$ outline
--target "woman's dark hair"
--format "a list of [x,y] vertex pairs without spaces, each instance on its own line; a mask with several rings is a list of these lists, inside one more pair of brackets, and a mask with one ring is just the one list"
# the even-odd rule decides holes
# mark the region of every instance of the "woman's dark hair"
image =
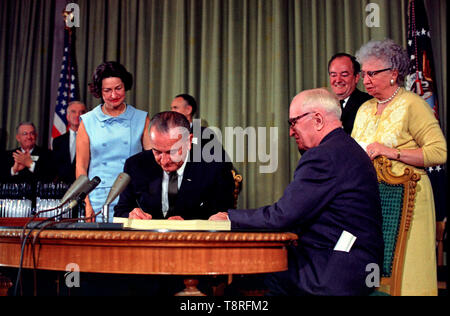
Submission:
[[118,62],[114,61],[110,61],[102,64],[97,67],[93,75],[92,80],[93,82],[88,85],[90,91],[94,97],[98,98],[102,98],[102,83],[103,79],[112,77],[116,77],[121,79],[124,84],[125,90],[126,91],[130,90],[132,86],[133,82],[133,78],[132,74],[128,72],[124,66]]

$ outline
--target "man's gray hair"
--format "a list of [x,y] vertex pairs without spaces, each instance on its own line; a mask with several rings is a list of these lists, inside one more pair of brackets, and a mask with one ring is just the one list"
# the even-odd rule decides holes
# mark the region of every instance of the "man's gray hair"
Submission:
[[69,102],[68,107],[67,107],[68,109],[71,105],[76,104],[81,104],[85,106],[87,108],[86,104],[85,103],[81,101],[76,100],[74,101]]
[[171,111],[164,111],[166,112],[161,112],[155,115],[150,121],[149,130],[154,127],[160,132],[166,133],[172,128],[177,127],[181,127],[186,129],[190,132],[190,124],[184,115],[177,112]]
[[362,46],[356,54],[357,60],[363,65],[367,60],[371,59],[375,59],[380,61],[384,64],[386,68],[392,68],[392,70],[397,70],[399,74],[397,80],[398,85],[403,85],[405,77],[409,71],[409,64],[410,60],[407,51],[390,39],[386,39],[381,41],[370,41]]
[[327,88],[317,88],[316,89],[306,90],[303,93],[303,97],[304,97],[302,106],[305,111],[312,109],[321,109],[335,117],[339,120],[341,118],[342,112],[339,101],[334,93],[330,92]]
[[20,122],[16,128],[16,134],[20,133],[19,132],[19,128],[22,126],[32,126],[35,132],[36,132],[36,128],[34,124],[33,123],[28,121],[23,121],[25,122]]

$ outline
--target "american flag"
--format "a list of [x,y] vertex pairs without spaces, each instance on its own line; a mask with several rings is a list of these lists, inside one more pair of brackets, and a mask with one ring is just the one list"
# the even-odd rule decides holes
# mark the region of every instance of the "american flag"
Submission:
[[67,132],[67,122],[66,115],[68,104],[72,101],[78,100],[78,89],[76,77],[76,73],[75,60],[73,55],[72,38],[72,29],[65,26],[64,33],[64,49],[60,75],[57,96],[56,104],[52,129],[52,139],[53,139]]
[[[423,0],[409,0],[407,50],[410,57],[410,61],[409,74],[406,79],[406,88],[420,95],[432,108],[437,119],[439,119],[438,110],[438,102],[436,90],[434,67],[431,40],[431,34],[426,11]],[[447,183],[445,175],[445,166],[441,165],[440,166],[430,167],[426,169],[433,188],[437,219],[441,220],[446,216],[447,194]]]

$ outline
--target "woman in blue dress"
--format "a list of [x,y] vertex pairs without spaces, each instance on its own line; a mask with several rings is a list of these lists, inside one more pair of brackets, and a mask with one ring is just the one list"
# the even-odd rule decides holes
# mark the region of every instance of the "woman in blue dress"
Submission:
[[[86,199],[86,217],[89,217],[100,211],[117,176],[122,171],[126,159],[144,149],[150,149],[148,131],[149,120],[148,113],[137,109],[125,103],[126,91],[130,90],[133,82],[132,75],[119,62],[107,62],[98,66],[93,76],[93,82],[89,84],[90,92],[97,98],[101,98],[103,102],[89,112],[81,116],[81,122],[76,140],[76,176],[86,175],[91,179],[97,176],[101,178],[101,183],[89,195]],[[118,198],[109,205],[109,221],[112,221],[115,205],[117,204]],[[104,221],[101,214],[97,216],[96,221]]]

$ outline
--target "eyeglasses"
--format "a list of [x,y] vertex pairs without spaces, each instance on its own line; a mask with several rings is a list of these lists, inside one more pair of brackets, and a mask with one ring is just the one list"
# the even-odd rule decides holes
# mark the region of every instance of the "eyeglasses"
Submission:
[[376,75],[382,72],[389,71],[387,70],[392,70],[392,68],[387,68],[383,69],[374,71],[366,71],[368,72],[362,71],[361,73],[361,77],[364,78],[365,78],[366,74],[370,77],[368,78],[372,78]]
[[290,128],[295,126],[296,122],[302,118],[310,114],[315,113],[313,112],[309,112],[305,113],[296,117],[288,119],[288,123]]
[[32,131],[34,132],[25,132],[19,133],[20,135],[25,137],[29,135],[32,136],[36,136],[36,132]]

